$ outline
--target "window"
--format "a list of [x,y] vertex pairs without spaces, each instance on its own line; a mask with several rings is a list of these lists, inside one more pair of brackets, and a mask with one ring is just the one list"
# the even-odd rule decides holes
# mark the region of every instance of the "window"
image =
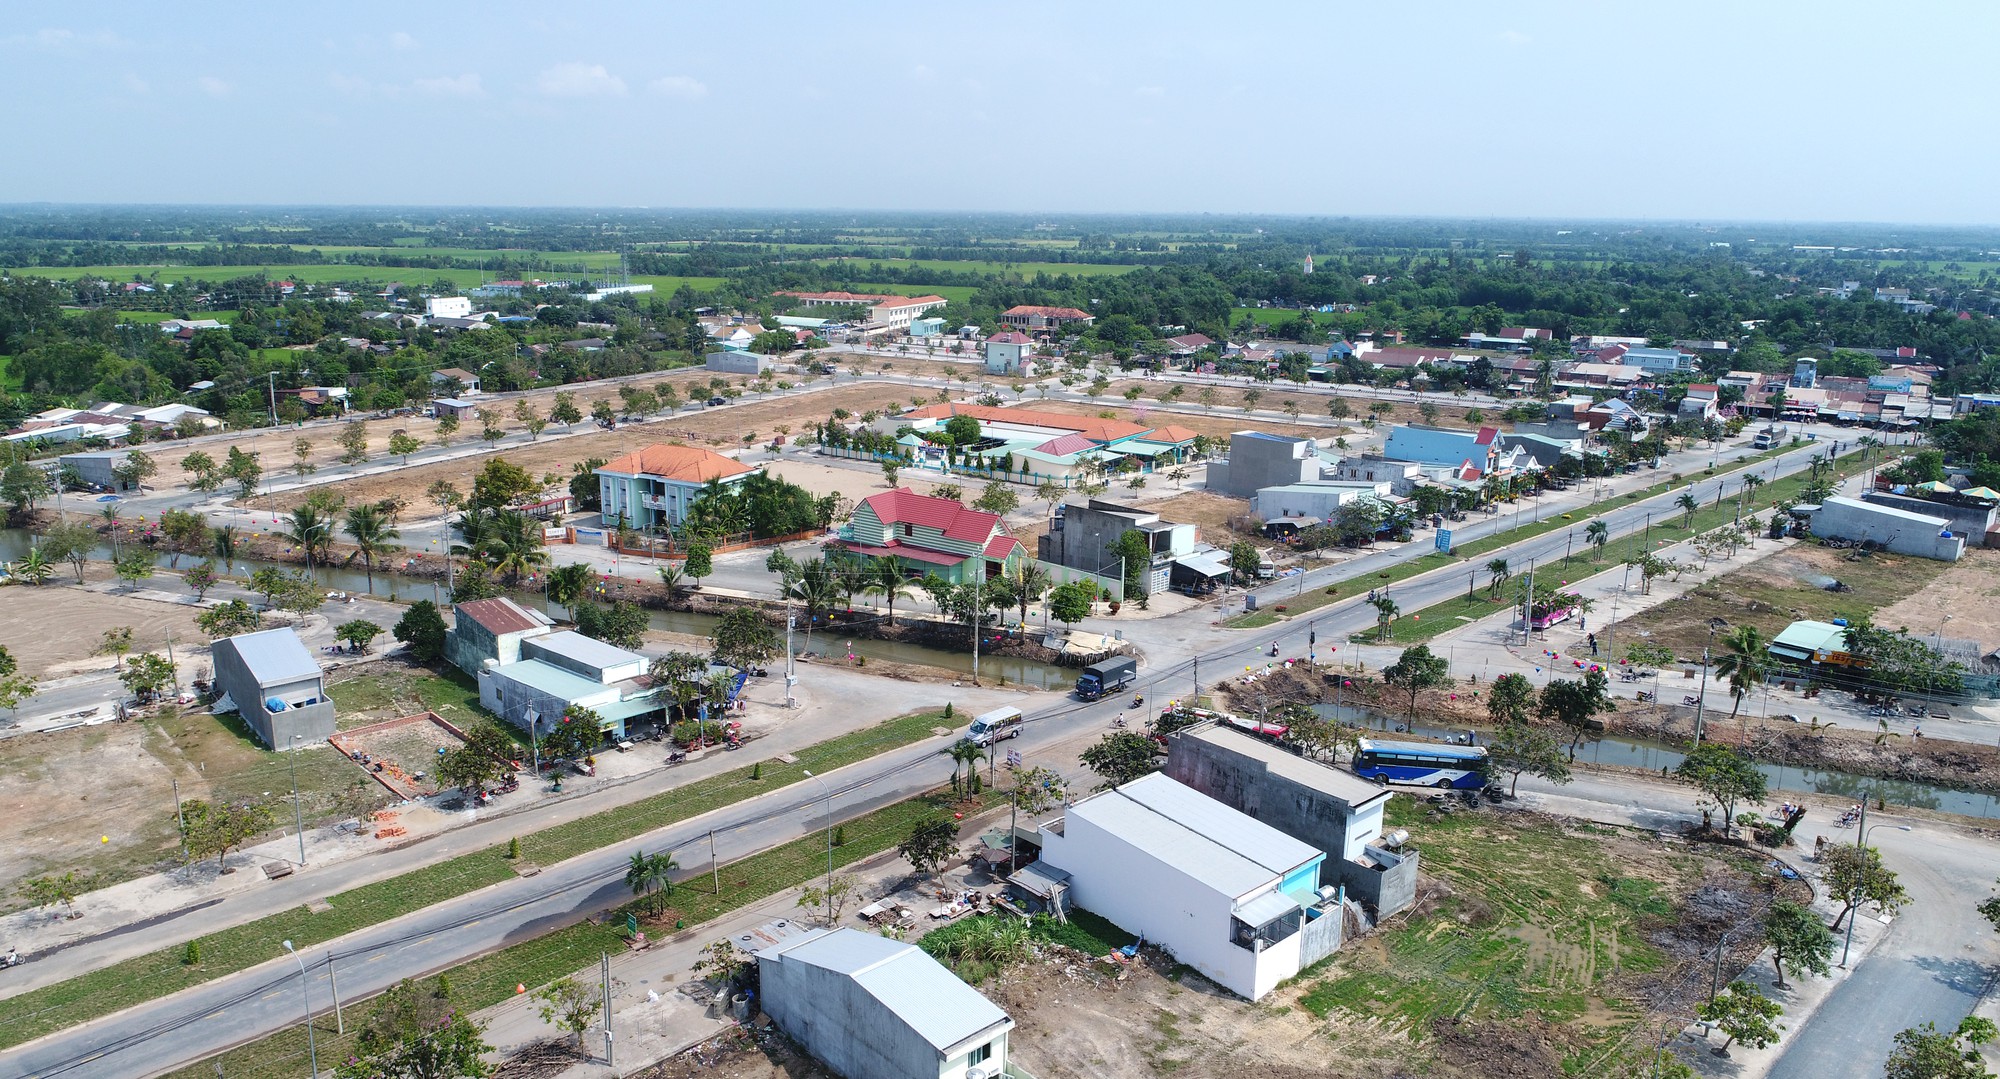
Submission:
[[902,535],[907,538],[913,535],[913,526],[907,522],[902,525]]
[[992,1055],[993,1043],[989,1042],[972,1050],[969,1057],[969,1064],[976,1065],[990,1059]]

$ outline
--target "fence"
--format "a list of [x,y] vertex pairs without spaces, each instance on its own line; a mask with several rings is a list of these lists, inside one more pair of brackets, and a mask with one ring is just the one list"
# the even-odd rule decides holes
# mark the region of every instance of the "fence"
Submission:
[[[623,542],[618,532],[608,529],[603,532],[605,546],[627,556],[653,558],[674,561],[685,560],[690,542],[687,538],[672,536],[637,536],[635,542]],[[709,543],[711,554],[720,554],[816,538],[826,534],[818,529],[804,532],[774,537],[756,537],[749,533],[738,533]]]

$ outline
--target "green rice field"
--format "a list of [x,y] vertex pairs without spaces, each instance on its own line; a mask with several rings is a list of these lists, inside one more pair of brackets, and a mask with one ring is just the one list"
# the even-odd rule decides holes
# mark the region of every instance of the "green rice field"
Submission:
[[1038,274],[1086,276],[1097,276],[1123,274],[1139,268],[1139,266],[1081,263],[1029,262],[1007,262],[972,260],[919,260],[876,258],[835,258],[815,261],[820,265],[832,267],[844,264],[851,266],[894,265],[957,273],[1014,275],[1022,277],[1032,277]]
[[[476,269],[443,269],[347,265],[185,266],[158,263],[69,267],[24,267],[15,272],[67,281],[89,275],[120,281],[157,274],[163,282],[202,280],[217,282],[249,275],[266,274],[272,279],[286,279],[309,283],[347,282],[361,284],[411,283],[426,284],[439,279],[450,280],[455,286],[471,288],[494,276]],[[633,283],[653,283],[657,291],[671,293],[684,284],[697,291],[709,291],[722,284],[723,278],[656,275],[632,275]]]

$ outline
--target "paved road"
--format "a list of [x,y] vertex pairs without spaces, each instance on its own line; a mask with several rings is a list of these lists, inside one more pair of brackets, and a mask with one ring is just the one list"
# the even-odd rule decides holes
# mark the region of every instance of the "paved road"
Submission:
[[[344,999],[357,999],[393,984],[541,934],[631,899],[622,879],[631,849],[676,850],[697,887],[707,868],[707,834],[713,828],[717,855],[724,863],[826,828],[826,796],[821,785],[808,779],[743,803],[553,866],[533,878],[516,878],[341,938],[334,948],[334,972]],[[157,1074],[296,1023],[301,1015],[296,969],[273,942],[273,962],[60,1033],[0,1055],[0,1074],[37,1077],[84,1076],[118,1079]],[[937,786],[948,772],[935,741],[925,741],[834,772],[829,778],[835,818],[853,817]],[[1104,729],[1115,702],[1086,706],[1060,701],[1040,711],[1008,749],[1019,748],[1028,759],[1074,759],[1074,752]],[[330,1001],[324,947],[307,954],[315,1000]]]

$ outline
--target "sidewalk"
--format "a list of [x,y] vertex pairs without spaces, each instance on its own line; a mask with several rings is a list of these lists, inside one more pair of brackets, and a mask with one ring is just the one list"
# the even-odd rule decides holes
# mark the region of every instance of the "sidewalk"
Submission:
[[[387,841],[374,839],[375,825],[352,820],[306,831],[305,865],[299,866],[299,838],[286,826],[277,837],[230,855],[234,873],[218,875],[211,860],[195,868],[141,877],[77,898],[81,918],[67,921],[33,909],[0,916],[0,937],[32,959],[0,985],[0,1000],[196,937],[410,871],[556,824],[637,801],[676,787],[808,746],[925,704],[950,699],[964,716],[1022,698],[1019,691],[898,682],[842,668],[814,667],[807,672],[816,688],[798,709],[782,709],[782,678],[752,681],[751,753],[729,753],[717,748],[675,767],[653,767],[630,777],[572,781],[563,795],[547,794],[533,781],[487,808],[447,812],[426,801],[398,804],[393,823],[408,833]],[[269,880],[258,868],[273,861],[296,867],[290,876]],[[852,706],[859,699],[881,706],[863,711]],[[644,744],[656,759],[665,753],[657,743]]]

